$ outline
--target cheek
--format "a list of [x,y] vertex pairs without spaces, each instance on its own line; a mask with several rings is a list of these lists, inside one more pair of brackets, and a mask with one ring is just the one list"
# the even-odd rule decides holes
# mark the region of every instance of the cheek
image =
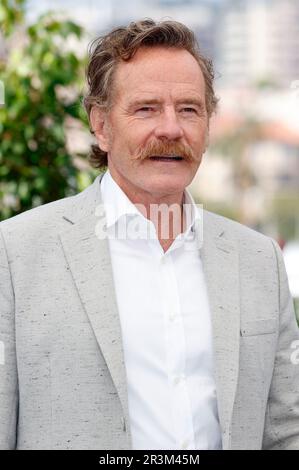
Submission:
[[207,146],[208,142],[208,136],[209,136],[207,128],[203,129],[199,129],[199,130],[195,141],[198,148],[204,148]]
[[187,138],[190,142],[200,144],[204,139],[208,129],[207,125],[202,122],[195,122],[187,124],[183,127],[184,133]]

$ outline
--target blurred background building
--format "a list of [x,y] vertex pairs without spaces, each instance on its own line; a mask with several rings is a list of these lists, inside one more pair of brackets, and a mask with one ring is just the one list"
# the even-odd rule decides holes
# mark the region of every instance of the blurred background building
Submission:
[[287,87],[293,78],[298,76],[299,64],[299,2],[293,0],[289,1],[269,0],[245,0],[235,1],[231,0],[223,4],[223,13],[219,22],[219,39],[217,51],[221,72],[223,76],[223,83],[229,86],[234,85],[251,85],[255,83],[269,83]]

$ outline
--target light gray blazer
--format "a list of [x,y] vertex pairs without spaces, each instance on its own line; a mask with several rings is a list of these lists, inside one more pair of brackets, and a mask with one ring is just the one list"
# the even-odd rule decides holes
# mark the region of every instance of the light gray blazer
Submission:
[[[107,238],[101,240],[94,234],[98,218],[94,209],[101,201],[99,176],[92,185],[79,194],[34,209],[0,223],[0,336],[2,356],[0,360],[0,449],[132,449],[128,408],[125,369],[120,328]],[[201,252],[211,306],[215,357],[215,372],[220,420],[224,449],[299,449],[299,366],[291,363],[292,342],[299,339],[294,313],[281,252],[273,240],[226,218],[204,211],[204,240]]]

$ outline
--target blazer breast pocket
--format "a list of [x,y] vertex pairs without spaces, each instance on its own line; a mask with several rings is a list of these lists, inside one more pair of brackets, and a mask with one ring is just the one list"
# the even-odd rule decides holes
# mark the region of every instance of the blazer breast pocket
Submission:
[[241,321],[240,336],[249,336],[260,335],[273,334],[277,332],[278,325],[276,319],[270,318],[269,319],[247,320]]

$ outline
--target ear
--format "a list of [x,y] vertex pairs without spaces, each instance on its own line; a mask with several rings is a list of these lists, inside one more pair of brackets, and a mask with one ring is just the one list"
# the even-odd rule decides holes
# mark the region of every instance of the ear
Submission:
[[110,142],[108,128],[107,123],[108,125],[108,121],[107,110],[103,109],[96,105],[94,105],[91,110],[90,115],[90,122],[92,130],[96,137],[99,147],[105,152],[109,151]]

